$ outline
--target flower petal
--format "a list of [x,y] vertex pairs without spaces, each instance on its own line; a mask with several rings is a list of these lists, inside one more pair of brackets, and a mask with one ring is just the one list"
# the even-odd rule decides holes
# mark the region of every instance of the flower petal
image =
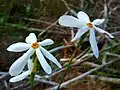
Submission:
[[38,43],[42,46],[50,45],[54,43],[54,41],[50,39],[46,39],[41,42]]
[[10,82],[16,82],[20,81],[24,79],[29,75],[31,74],[31,71],[29,70],[25,72],[24,72],[21,74],[10,79]]
[[36,51],[32,48],[31,48],[23,55],[25,55],[28,60],[34,53]]
[[35,34],[34,33],[30,33],[28,37],[26,37],[26,42],[30,44],[33,43],[37,42],[37,38]]
[[81,28],[83,25],[78,19],[72,16],[66,15],[64,15],[60,17],[58,22],[60,22],[58,23],[62,26],[73,27]]
[[28,44],[20,42],[13,44],[8,47],[7,49],[8,51],[17,52],[21,52],[26,50],[30,48],[30,46]]
[[102,24],[105,20],[106,19],[96,19],[91,23],[94,25],[98,25]]
[[90,43],[93,53],[97,59],[99,57],[99,53],[96,40],[95,33],[93,29],[91,29],[90,32],[90,38],[89,39]]
[[46,73],[51,74],[52,71],[51,68],[45,59],[41,52],[39,48],[36,49],[36,54],[40,63],[42,67]]
[[79,13],[78,11],[77,17],[80,19],[78,20],[85,24],[89,23],[90,21],[89,17],[85,12],[81,11]]
[[107,34],[110,38],[114,38],[114,36],[106,31],[103,30],[95,26],[94,25],[95,30],[101,33]]
[[72,42],[74,42],[76,40],[80,39],[80,38],[84,33],[88,31],[88,27],[86,27],[88,26],[84,27],[81,29],[79,29],[75,36],[71,41]]
[[23,70],[27,62],[27,61],[31,56],[34,52],[34,51],[31,47],[26,53],[14,62],[11,66],[9,70],[9,74],[12,76],[15,76],[21,73]]
[[54,63],[60,68],[62,68],[62,67],[55,57],[45,49],[42,47],[40,47],[41,50],[44,56],[46,57]]
[[30,70],[32,72],[34,65],[33,61],[30,59],[29,58],[28,62],[27,66],[28,64],[28,70]]

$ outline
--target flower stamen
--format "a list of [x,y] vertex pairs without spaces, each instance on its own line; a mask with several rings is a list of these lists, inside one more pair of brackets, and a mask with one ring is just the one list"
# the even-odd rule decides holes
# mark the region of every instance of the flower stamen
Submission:
[[87,23],[87,25],[89,28],[93,28],[93,26],[91,22],[89,23]]
[[39,47],[39,44],[36,42],[32,44],[32,48],[36,49],[37,48]]

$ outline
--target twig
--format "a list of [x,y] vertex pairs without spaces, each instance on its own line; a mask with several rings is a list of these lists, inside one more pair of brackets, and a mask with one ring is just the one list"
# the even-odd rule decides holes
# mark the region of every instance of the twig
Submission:
[[113,8],[113,9],[109,11],[108,15],[111,15],[112,13],[112,12],[116,11],[119,6],[118,4],[117,6]]
[[81,2],[80,7],[81,8],[83,9],[84,7],[84,3],[85,1],[84,0],[80,0],[80,4]]
[[106,0],[103,1],[105,1],[104,8],[104,17],[106,20],[104,23],[103,29],[105,30],[107,26],[108,18],[108,9],[107,5]]
[[[65,82],[61,84],[60,88],[61,88],[65,87],[71,83],[72,83],[79,80],[92,73],[95,71],[99,70],[100,69],[113,63],[119,60],[120,58],[118,59],[117,59],[107,62],[109,63],[103,64],[95,68],[90,70],[87,72],[86,72],[83,74],[72,79]],[[47,90],[55,90],[59,87],[57,86],[54,87]]]
[[64,4],[68,10],[69,11],[74,15],[77,16],[77,14],[74,10],[70,8],[68,4],[65,0],[61,0]]
[[55,25],[57,24],[58,20],[55,21],[55,22],[51,24],[51,25],[41,32],[38,36],[38,38],[51,28]]
[[0,75],[4,75],[9,73],[8,72],[0,72]]
[[[90,62],[85,62],[81,65],[88,65],[90,67],[94,68],[100,66],[100,65]],[[114,73],[120,73],[120,71],[118,70],[117,70],[110,68],[107,67],[102,69],[106,72],[106,71],[109,72],[107,71]]]
[[[38,19],[26,18],[24,17],[23,19],[28,21],[42,23],[40,22],[50,25],[54,24],[53,23],[45,21],[40,19],[38,21]],[[61,26],[58,25],[53,25],[59,27]]]
[[93,63],[89,62],[85,62],[81,65],[87,65],[93,68],[100,66],[100,65]]
[[110,6],[113,1],[114,0],[109,0],[108,5],[109,8]]
[[75,35],[74,30],[75,29],[71,28],[71,39],[74,38]]
[[120,79],[118,78],[114,78],[101,76],[95,75],[88,75],[87,77],[91,78],[96,80],[96,79],[107,82],[115,84],[120,84]]
[[84,56],[84,54],[90,53],[91,49],[89,47],[86,49],[81,53],[74,58],[78,59],[83,56]]
[[54,86],[58,85],[58,83],[52,81],[48,81],[44,79],[35,78],[34,80],[38,82],[43,83]]
[[10,75],[8,74],[2,74],[4,75],[0,76],[0,81],[4,79]]
[[106,52],[106,55],[108,55],[120,58],[120,55],[112,53],[110,53]]
[[[100,65],[90,62],[84,62],[83,65],[88,65],[94,68],[100,66]],[[109,71],[115,73],[119,73],[119,71],[114,69],[109,68],[105,68],[102,70]],[[106,55],[115,57],[120,58],[120,55],[112,53],[105,53]],[[104,64],[105,64],[105,63],[104,62]]]
[[104,52],[112,48],[114,48],[118,46],[120,46],[120,43],[117,44],[111,47],[106,48],[100,51],[100,53]]
[[[38,35],[38,38],[46,32],[51,28],[57,24],[58,20],[57,20],[49,26]],[[69,13],[67,12],[69,11],[65,12],[65,14]]]
[[[43,29],[35,28],[30,28],[26,26],[22,26],[15,24],[7,23],[4,25],[15,28],[22,29],[29,31],[36,31],[40,32],[45,31]],[[68,35],[68,33],[57,31],[50,30],[49,33],[59,34],[64,35]]]
[[106,53],[104,53],[102,60],[102,64],[105,64],[106,63],[106,59],[107,59]]
[[23,89],[23,87],[26,87],[26,89],[29,85],[29,83],[25,83],[27,84],[21,84],[10,89],[13,90],[17,90],[19,87],[19,89]]
[[51,53],[55,52],[59,50],[61,50],[67,48],[73,47],[73,45],[69,45],[65,46],[61,46],[54,48],[48,51]]
[[25,26],[20,26],[16,24],[7,23],[4,25],[9,26],[11,26],[15,28],[25,29],[29,31],[39,31],[39,32],[44,30],[36,28],[29,28]]
[[35,79],[34,80],[38,82],[48,84],[53,86],[58,85],[56,82],[52,81],[45,80],[48,79],[48,76],[41,76],[36,74],[35,77]]
[[8,85],[6,80],[4,80],[4,83],[6,90],[10,90],[10,87]]

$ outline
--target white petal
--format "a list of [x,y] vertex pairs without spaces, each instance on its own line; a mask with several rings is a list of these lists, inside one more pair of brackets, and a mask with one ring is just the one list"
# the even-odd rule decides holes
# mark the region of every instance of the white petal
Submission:
[[28,44],[20,42],[13,44],[8,47],[7,49],[8,51],[17,52],[21,52],[26,50],[30,48],[30,46]]
[[60,68],[62,68],[62,67],[55,57],[45,49],[42,47],[40,47],[41,50],[44,56],[46,57],[54,63]]
[[99,53],[96,40],[95,33],[93,29],[91,29],[90,32],[90,38],[89,39],[90,43],[93,53],[97,59],[99,57]]
[[29,71],[24,72],[21,74],[10,79],[10,82],[16,82],[20,81],[24,79],[29,75],[31,74],[31,71],[27,70]]
[[23,71],[23,69],[25,66],[27,62],[27,59],[24,59],[27,57],[22,56],[14,62],[11,66],[9,70],[9,74],[12,76],[15,76],[19,74]]
[[84,27],[81,29],[79,29],[75,36],[71,41],[72,42],[76,40],[80,39],[80,38],[84,33],[88,31],[88,27]]
[[98,25],[102,24],[105,20],[106,19],[96,19],[91,23],[94,25]]
[[85,24],[89,23],[90,21],[89,17],[85,12],[81,11],[79,12],[78,12],[77,16],[79,19],[79,21],[83,22]]
[[95,30],[101,33],[107,34],[110,38],[114,38],[114,36],[106,31],[103,30],[95,26],[94,25]]
[[26,53],[14,62],[11,66],[9,70],[9,74],[12,76],[15,76],[19,74],[23,71],[23,69],[25,66],[27,62],[28,59],[29,61],[29,59],[34,52],[34,50],[33,49],[29,49]]
[[37,42],[37,38],[35,34],[34,33],[30,33],[28,37],[26,37],[26,42],[30,44]]
[[66,15],[64,15],[60,17],[58,22],[59,22],[60,25],[70,27],[74,27],[81,28],[83,25],[78,19],[72,16]]
[[28,62],[27,66],[28,64],[28,70],[32,71],[34,66],[34,64],[32,60],[30,59],[29,58]]
[[40,63],[42,67],[46,73],[51,74],[52,71],[51,68],[45,59],[41,52],[39,48],[36,49],[36,54]]
[[31,48],[23,55],[25,55],[28,60],[34,53],[36,51],[32,48]]
[[41,42],[38,43],[42,46],[50,45],[54,43],[54,41],[50,39],[46,39]]

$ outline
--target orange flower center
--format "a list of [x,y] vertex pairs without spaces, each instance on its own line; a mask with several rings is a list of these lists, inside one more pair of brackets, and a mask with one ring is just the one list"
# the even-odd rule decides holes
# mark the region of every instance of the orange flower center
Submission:
[[32,44],[32,48],[36,49],[37,48],[39,47],[39,44],[36,42]]
[[87,25],[89,28],[93,28],[93,26],[91,22],[89,23],[87,23]]

